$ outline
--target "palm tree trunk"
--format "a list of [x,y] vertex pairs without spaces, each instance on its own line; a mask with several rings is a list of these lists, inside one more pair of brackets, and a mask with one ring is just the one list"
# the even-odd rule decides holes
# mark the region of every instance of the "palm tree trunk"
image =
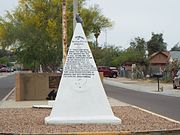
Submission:
[[63,66],[64,66],[67,55],[67,24],[66,9],[66,0],[63,0],[62,3],[62,26],[63,40],[62,39],[63,45]]

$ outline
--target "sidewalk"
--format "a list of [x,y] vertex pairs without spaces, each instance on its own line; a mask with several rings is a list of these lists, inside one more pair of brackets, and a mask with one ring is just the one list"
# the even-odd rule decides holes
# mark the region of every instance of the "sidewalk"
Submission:
[[126,78],[122,78],[118,77],[119,78],[104,78],[103,82],[106,84],[107,84],[115,86],[124,88],[137,91],[151,93],[155,94],[159,94],[169,96],[180,97],[180,91],[179,87],[178,89],[173,89],[173,87],[172,83],[160,83],[160,88],[164,87],[163,88],[163,91],[158,91],[158,84],[157,82],[153,82],[146,80],[134,80]]
[[[47,100],[41,101],[15,101],[15,92],[11,92],[13,93],[3,101],[0,101],[0,108],[32,108],[34,104],[35,105],[48,105],[48,101]],[[115,99],[108,97],[108,99],[110,103],[111,106],[131,106],[128,104]]]

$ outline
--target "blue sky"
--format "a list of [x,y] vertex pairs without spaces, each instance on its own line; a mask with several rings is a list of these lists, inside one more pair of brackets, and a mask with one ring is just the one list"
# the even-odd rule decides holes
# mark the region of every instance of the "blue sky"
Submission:
[[[102,9],[102,13],[109,18],[114,22],[114,26],[112,29],[108,29],[101,32],[101,35],[99,39],[99,43],[103,46],[106,42],[111,45],[122,46],[122,48],[126,48],[129,46],[129,42],[138,36],[144,38],[145,40],[149,40],[152,32],[157,33],[163,33],[165,42],[168,44],[168,50],[172,47],[178,42],[180,42],[180,6],[180,0],[87,0],[87,6],[95,4],[99,4],[100,8]],[[12,10],[17,6],[18,0],[0,0],[0,16],[4,15],[5,10]]]

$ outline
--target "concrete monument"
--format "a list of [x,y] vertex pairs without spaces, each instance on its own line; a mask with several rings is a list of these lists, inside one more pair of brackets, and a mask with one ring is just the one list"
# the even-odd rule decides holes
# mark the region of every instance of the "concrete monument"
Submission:
[[121,123],[121,120],[119,118],[115,117],[112,111],[99,76],[99,74],[90,49],[82,27],[81,23],[77,23],[73,37],[70,46],[64,68],[57,95],[51,112],[50,116],[45,118],[45,124],[62,124],[83,123]]

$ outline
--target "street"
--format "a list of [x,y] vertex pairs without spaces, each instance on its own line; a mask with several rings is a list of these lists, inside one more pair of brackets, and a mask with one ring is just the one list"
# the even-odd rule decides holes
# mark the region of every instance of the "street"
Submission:
[[135,91],[122,88],[115,86],[104,84],[104,87],[108,96],[116,99],[129,104],[134,105],[139,107],[156,113],[170,118],[176,120],[180,121],[180,98],[178,97],[173,97],[161,95],[154,94],[142,92]]
[[10,76],[0,78],[0,100],[2,100],[15,86],[15,75],[14,74],[12,75],[8,75]]

